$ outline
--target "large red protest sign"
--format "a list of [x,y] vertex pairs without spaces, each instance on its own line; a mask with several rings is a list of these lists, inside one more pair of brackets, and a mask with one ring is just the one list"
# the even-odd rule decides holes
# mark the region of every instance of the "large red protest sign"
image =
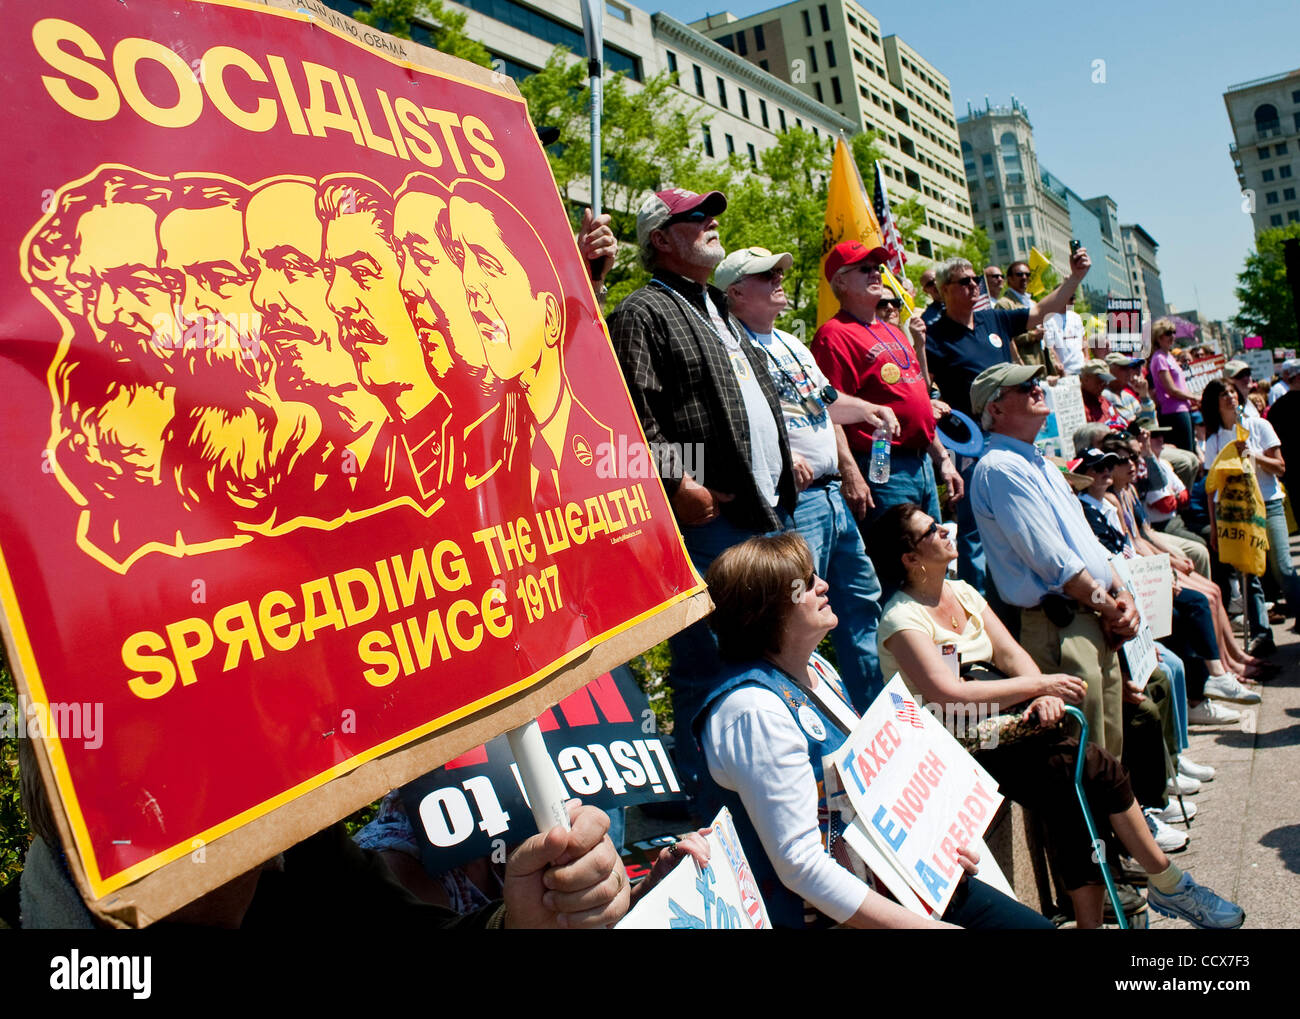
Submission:
[[9,645],[25,692],[35,703],[102,705],[103,743],[51,738],[48,758],[88,891],[102,896],[384,754],[527,690],[571,661],[700,591],[648,458],[616,461],[612,450],[642,436],[547,166],[521,98],[486,72],[429,70],[372,50],[301,14],[225,3],[94,5],[54,0],[10,12],[4,79],[15,96],[0,173],[14,199],[0,231],[8,269],[0,274],[0,383],[8,401],[0,444],[0,591]]

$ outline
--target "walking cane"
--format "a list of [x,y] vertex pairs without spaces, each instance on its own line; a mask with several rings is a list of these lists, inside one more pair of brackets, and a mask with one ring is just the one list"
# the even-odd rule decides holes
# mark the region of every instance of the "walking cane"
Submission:
[[1100,839],[1084,791],[1082,781],[1088,735],[1088,724],[1082,711],[1075,707],[1067,705],[1064,711],[1080,724],[1079,749],[1075,767],[1074,784],[1076,794],[1094,850],[1094,854],[1101,870],[1104,883],[1112,904],[1118,926],[1124,930],[1129,930],[1129,925],[1107,862],[1104,843]]

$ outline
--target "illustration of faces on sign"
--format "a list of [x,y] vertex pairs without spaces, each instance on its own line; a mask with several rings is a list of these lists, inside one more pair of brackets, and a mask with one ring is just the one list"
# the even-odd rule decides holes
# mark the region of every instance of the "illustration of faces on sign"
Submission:
[[22,264],[26,281],[66,327],[51,374],[55,418],[49,448],[56,475],[83,510],[76,539],[85,552],[121,573],[149,550],[192,555],[305,526],[326,527],[402,503],[430,515],[453,493],[492,483],[494,501],[555,504],[579,472],[590,472],[590,449],[613,438],[572,393],[563,363],[564,297],[553,263],[534,229],[508,200],[476,181],[461,179],[448,186],[425,174],[411,174],[394,194],[363,176],[278,177],[250,186],[216,174],[181,173],[165,178],[122,166],[106,166],[60,190],[23,247]]

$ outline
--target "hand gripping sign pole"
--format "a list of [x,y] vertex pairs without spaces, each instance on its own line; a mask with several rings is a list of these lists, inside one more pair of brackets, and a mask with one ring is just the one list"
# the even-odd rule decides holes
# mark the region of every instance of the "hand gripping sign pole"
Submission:
[[593,216],[600,216],[602,209],[601,169],[602,165],[601,142],[602,86],[603,25],[604,0],[582,0],[581,9],[588,60],[589,83],[591,100],[590,116],[591,170],[591,204]]

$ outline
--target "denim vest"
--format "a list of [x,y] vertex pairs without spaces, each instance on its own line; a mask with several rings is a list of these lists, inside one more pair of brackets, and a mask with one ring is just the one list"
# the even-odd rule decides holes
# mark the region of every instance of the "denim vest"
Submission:
[[[830,768],[833,787],[838,787],[829,758],[848,737],[834,718],[826,714],[804,688],[771,663],[759,662],[726,668],[694,720],[693,732],[703,757],[701,737],[705,723],[720,700],[735,689],[749,685],[762,686],[777,694],[789,709],[808,745],[808,755],[817,786],[819,823],[824,847],[830,853],[845,827],[838,811],[828,807],[825,775]],[[720,787],[704,767],[700,785],[699,802],[706,818],[713,818],[724,805],[730,810],[741,842],[774,926],[794,928],[829,925],[831,921],[781,883],[737,792]],[[809,661],[820,677],[848,706],[852,704],[837,674],[826,661],[815,653]]]

